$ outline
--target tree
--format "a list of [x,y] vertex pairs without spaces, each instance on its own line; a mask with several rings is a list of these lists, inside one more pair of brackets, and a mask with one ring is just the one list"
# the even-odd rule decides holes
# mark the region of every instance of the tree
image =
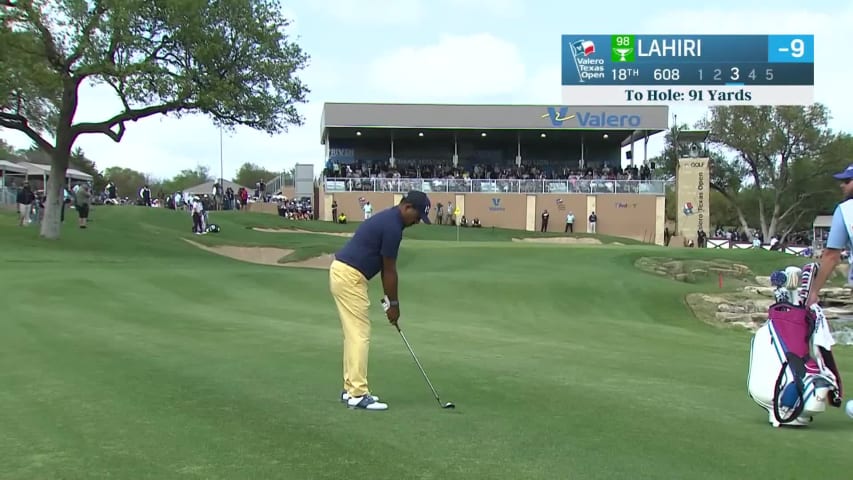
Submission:
[[[748,179],[755,190],[759,224],[764,238],[769,238],[781,231],[787,231],[803,217],[805,210],[799,207],[815,193],[808,191],[798,191],[795,187],[825,174],[814,161],[823,154],[832,137],[828,127],[829,114],[823,105],[815,104],[810,106],[752,107],[745,106],[723,107],[711,107],[711,119],[699,123],[701,127],[710,130],[710,141],[713,145],[735,151],[735,159],[715,163],[712,179],[721,175],[730,181]],[[733,184],[717,183],[711,186],[737,205],[736,196],[738,191]],[[742,227],[747,228],[746,217],[740,211]]]
[[676,145],[675,140],[679,131],[688,130],[689,128],[685,123],[671,127],[665,134],[665,143],[664,150],[661,155],[648,159],[655,164],[655,169],[657,174],[662,174],[666,176],[675,176],[679,159],[688,155],[689,147],[685,145]]
[[11,161],[15,160],[19,158],[15,148],[7,143],[2,139],[0,139],[0,160],[4,160]]
[[799,196],[807,193],[811,194],[807,202],[803,202],[805,224],[797,227],[801,229],[805,226],[810,226],[815,216],[822,214],[831,214],[839,201],[843,200],[840,189],[840,182],[832,177],[832,174],[843,171],[852,162],[850,154],[853,150],[853,136],[847,133],[839,133],[828,143],[822,155],[815,161],[814,170],[821,173],[815,176],[812,171],[801,172],[795,171],[796,177],[806,179],[805,181],[796,183],[792,192],[793,196]]
[[199,165],[194,169],[185,169],[170,180],[163,182],[162,187],[164,192],[171,193],[184,190],[207,182],[211,182],[215,179],[210,175],[208,166]]
[[242,185],[248,188],[253,188],[256,183],[261,180],[268,182],[280,174],[268,170],[255,164],[247,162],[241,166],[233,180],[237,184]]
[[[40,235],[46,238],[59,238],[61,188],[74,144],[81,134],[102,134],[119,143],[128,123],[156,115],[182,115],[196,113],[210,116],[218,127],[231,128],[242,125],[272,134],[287,131],[289,125],[301,125],[305,122],[295,106],[306,101],[308,89],[295,75],[307,65],[308,57],[284,32],[289,24],[276,0],[234,0],[167,2],[144,0],[0,0],[0,107],[0,127],[21,131],[51,157],[47,207]],[[123,106],[120,112],[100,122],[74,122],[81,87],[87,84],[110,86]]]
[[[129,168],[117,167],[111,167],[104,170],[103,177],[105,186],[107,182],[111,182],[116,186],[117,195],[123,198],[127,197],[132,200],[138,198],[138,191],[147,183],[147,179],[144,173]],[[103,187],[100,189],[96,189],[96,192],[103,192]]]
[[105,188],[106,183],[102,175],[97,168],[95,162],[87,158],[81,147],[77,147],[72,151],[69,161],[69,166],[93,176],[93,180],[92,181],[94,190],[100,192]]

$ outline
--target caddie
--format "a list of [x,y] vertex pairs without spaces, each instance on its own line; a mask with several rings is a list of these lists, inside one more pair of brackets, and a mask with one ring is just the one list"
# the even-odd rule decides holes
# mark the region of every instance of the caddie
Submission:
[[[850,251],[853,246],[853,200],[853,163],[842,172],[832,176],[841,182],[840,186],[842,191],[843,199],[836,207],[833,215],[829,233],[825,246],[820,257],[820,268],[806,302],[807,307],[817,303],[820,291],[841,260],[842,250]],[[848,283],[853,283],[853,266],[852,264],[848,278]],[[850,259],[853,265],[853,254]]]

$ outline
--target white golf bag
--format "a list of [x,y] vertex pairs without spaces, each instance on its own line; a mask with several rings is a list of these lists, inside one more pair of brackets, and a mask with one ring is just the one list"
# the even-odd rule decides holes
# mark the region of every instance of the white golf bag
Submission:
[[807,426],[815,416],[825,411],[828,404],[839,408],[842,403],[842,382],[830,348],[834,343],[824,313],[818,304],[806,309],[804,303],[808,296],[812,280],[818,269],[818,264],[809,263],[801,270],[796,267],[790,267],[784,271],[774,272],[770,279],[775,289],[776,302],[768,308],[768,321],[752,336],[748,376],[748,395],[759,405],[768,412],[769,423],[775,427],[782,425]]

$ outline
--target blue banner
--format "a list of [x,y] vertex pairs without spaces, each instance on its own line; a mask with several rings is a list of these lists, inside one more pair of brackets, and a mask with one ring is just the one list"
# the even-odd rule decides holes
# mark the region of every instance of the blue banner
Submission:
[[562,85],[724,85],[729,84],[762,85],[814,85],[814,35],[562,35]]
[[355,153],[355,147],[351,144],[347,142],[337,142],[331,139],[329,146],[329,157],[327,163],[332,164],[350,165],[355,163],[356,158]]

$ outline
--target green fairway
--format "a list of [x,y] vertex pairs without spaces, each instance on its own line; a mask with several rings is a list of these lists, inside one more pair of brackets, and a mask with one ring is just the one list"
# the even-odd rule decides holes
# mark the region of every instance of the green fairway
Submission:
[[[325,270],[256,266],[206,252],[185,243],[182,237],[209,244],[276,246],[296,250],[293,259],[336,251],[347,238],[305,233],[262,233],[250,227],[284,225],[350,231],[356,227],[285,221],[269,214],[211,213],[222,233],[193,236],[189,214],[141,207],[95,207],[89,229],[76,229],[76,215],[70,211],[60,241],[41,240],[35,227],[17,228],[12,213],[0,212],[0,289],[5,300],[0,326],[0,479],[190,479],[635,479],[846,478],[853,449],[853,419],[832,408],[807,429],[773,429],[745,391],[750,337],[746,331],[712,326],[695,319],[685,304],[686,293],[717,290],[716,278],[692,285],[641,271],[633,265],[639,257],[723,258],[749,265],[758,276],[802,259],[772,252],[665,249],[620,239],[606,239],[629,245],[541,245],[509,241],[535,233],[464,229],[457,244],[455,228],[419,225],[406,232],[399,260],[402,328],[442,399],[456,403],[456,410],[440,410],[396,330],[389,326],[377,301],[383,295],[378,275],[371,283],[373,331],[370,358],[371,390],[391,406],[387,412],[354,411],[341,405],[341,333]],[[840,346],[835,350],[841,373],[853,380],[853,348]]]

